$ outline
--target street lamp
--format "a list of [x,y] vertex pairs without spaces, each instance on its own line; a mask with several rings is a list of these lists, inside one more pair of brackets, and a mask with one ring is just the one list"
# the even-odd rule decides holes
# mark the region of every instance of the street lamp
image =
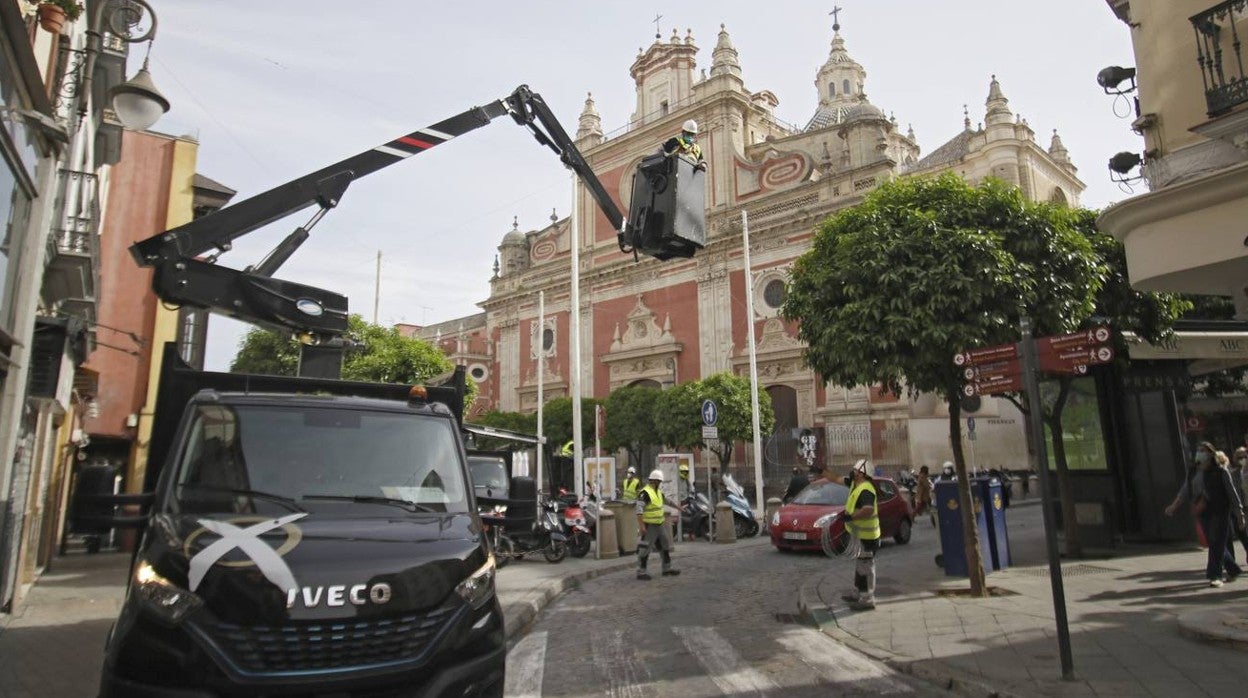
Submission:
[[[111,36],[127,44],[148,41],[148,55],[156,33],[157,20],[154,12],[147,0],[99,0],[95,5],[88,28],[89,62],[94,63],[95,58],[103,48],[103,32],[108,31]],[[143,66],[133,78],[108,90],[108,97],[118,118],[124,126],[133,130],[146,130],[170,109],[170,103],[156,88],[148,71],[149,57],[145,56]],[[93,66],[87,65],[85,80],[92,80]]]

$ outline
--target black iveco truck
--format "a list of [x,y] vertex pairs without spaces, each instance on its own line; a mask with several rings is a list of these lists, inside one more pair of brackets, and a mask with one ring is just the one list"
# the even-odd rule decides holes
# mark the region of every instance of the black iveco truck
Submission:
[[457,387],[428,387],[202,372],[184,367],[169,344],[157,409],[171,424],[155,424],[150,495],[124,607],[109,637],[100,695],[109,698],[201,698],[233,696],[502,696],[505,654],[503,620],[494,589],[494,560],[482,535],[461,435],[462,369],[457,372]]

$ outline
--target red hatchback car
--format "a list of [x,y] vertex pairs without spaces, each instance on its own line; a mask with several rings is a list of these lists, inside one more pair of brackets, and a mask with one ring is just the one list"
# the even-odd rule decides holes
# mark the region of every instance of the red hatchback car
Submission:
[[[849,488],[838,482],[819,480],[806,487],[789,503],[782,506],[770,521],[770,534],[773,545],[780,550],[808,549],[821,550],[822,526],[826,525],[826,519],[842,512],[849,495]],[[897,486],[891,479],[880,477],[874,479],[879,498],[879,510],[883,538],[891,537],[900,544],[909,543],[913,522],[913,514],[906,497],[901,495]],[[838,520],[833,526],[834,535],[843,529],[843,523]]]

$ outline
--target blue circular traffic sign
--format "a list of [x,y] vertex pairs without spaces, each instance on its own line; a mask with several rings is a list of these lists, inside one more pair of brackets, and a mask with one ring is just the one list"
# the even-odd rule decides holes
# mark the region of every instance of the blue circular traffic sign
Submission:
[[718,415],[718,409],[716,403],[710,399],[706,399],[702,402],[701,413],[703,421],[706,426],[716,426]]

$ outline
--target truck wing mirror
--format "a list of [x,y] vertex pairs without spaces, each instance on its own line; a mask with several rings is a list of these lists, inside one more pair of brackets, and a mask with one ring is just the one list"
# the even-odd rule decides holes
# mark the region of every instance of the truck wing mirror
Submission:
[[[154,502],[155,496],[153,492],[133,494],[84,494],[76,497],[73,504],[73,518],[76,526],[87,524],[94,524],[110,528],[144,528],[148,521],[148,514],[144,511]],[[123,512],[118,512],[118,507],[124,507]]]

